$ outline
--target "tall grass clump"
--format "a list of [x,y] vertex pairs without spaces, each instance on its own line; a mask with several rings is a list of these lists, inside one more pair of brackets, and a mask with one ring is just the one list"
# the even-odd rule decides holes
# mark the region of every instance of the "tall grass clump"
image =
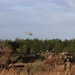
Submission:
[[48,70],[50,66],[44,63],[44,61],[39,61],[41,60],[37,61],[36,61],[32,63],[28,63],[23,66],[25,67],[12,67],[8,70],[3,69],[0,73],[0,75],[49,75],[47,73],[51,72]]

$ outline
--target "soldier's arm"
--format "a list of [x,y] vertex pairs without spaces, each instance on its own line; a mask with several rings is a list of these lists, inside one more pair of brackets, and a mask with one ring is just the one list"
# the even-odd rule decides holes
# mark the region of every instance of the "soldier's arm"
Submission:
[[71,67],[71,61],[70,63],[70,69]]
[[64,70],[66,70],[66,63],[64,63]]

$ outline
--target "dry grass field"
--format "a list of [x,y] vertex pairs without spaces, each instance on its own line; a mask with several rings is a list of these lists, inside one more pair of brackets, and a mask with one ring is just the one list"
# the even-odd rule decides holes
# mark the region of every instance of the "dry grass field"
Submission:
[[[65,71],[63,67],[63,65],[57,65],[55,68],[55,69],[50,66],[51,65],[46,64],[42,61],[37,61],[33,63],[21,64],[24,66],[19,66],[22,65],[18,63],[16,67],[16,64],[10,67],[9,70],[5,69],[0,69],[0,75],[64,75]],[[75,75],[75,66],[73,63],[72,66],[72,70],[71,68],[72,75]]]

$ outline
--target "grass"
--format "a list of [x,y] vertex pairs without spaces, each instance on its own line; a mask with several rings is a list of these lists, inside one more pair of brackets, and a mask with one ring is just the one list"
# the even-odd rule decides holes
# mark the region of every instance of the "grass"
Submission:
[[51,73],[50,68],[51,70],[50,65],[44,63],[44,61],[42,61],[38,60],[40,61],[36,61],[33,63],[28,63],[23,66],[25,67],[12,67],[8,70],[5,69],[1,70],[0,71],[0,75],[55,75],[57,74],[53,74],[56,72],[52,72]]

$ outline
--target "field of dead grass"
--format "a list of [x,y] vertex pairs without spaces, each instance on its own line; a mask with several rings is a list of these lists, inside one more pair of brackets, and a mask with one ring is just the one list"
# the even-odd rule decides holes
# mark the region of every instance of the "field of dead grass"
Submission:
[[[4,69],[0,69],[0,75],[64,75],[64,71],[65,72],[63,68],[63,65],[56,66],[56,68],[55,69],[51,69],[50,65],[45,64],[43,61],[35,61],[34,63],[30,63],[24,64],[24,67],[15,67],[15,66],[10,68],[9,70]],[[75,74],[74,72],[75,66],[73,66],[72,69],[73,74]]]

